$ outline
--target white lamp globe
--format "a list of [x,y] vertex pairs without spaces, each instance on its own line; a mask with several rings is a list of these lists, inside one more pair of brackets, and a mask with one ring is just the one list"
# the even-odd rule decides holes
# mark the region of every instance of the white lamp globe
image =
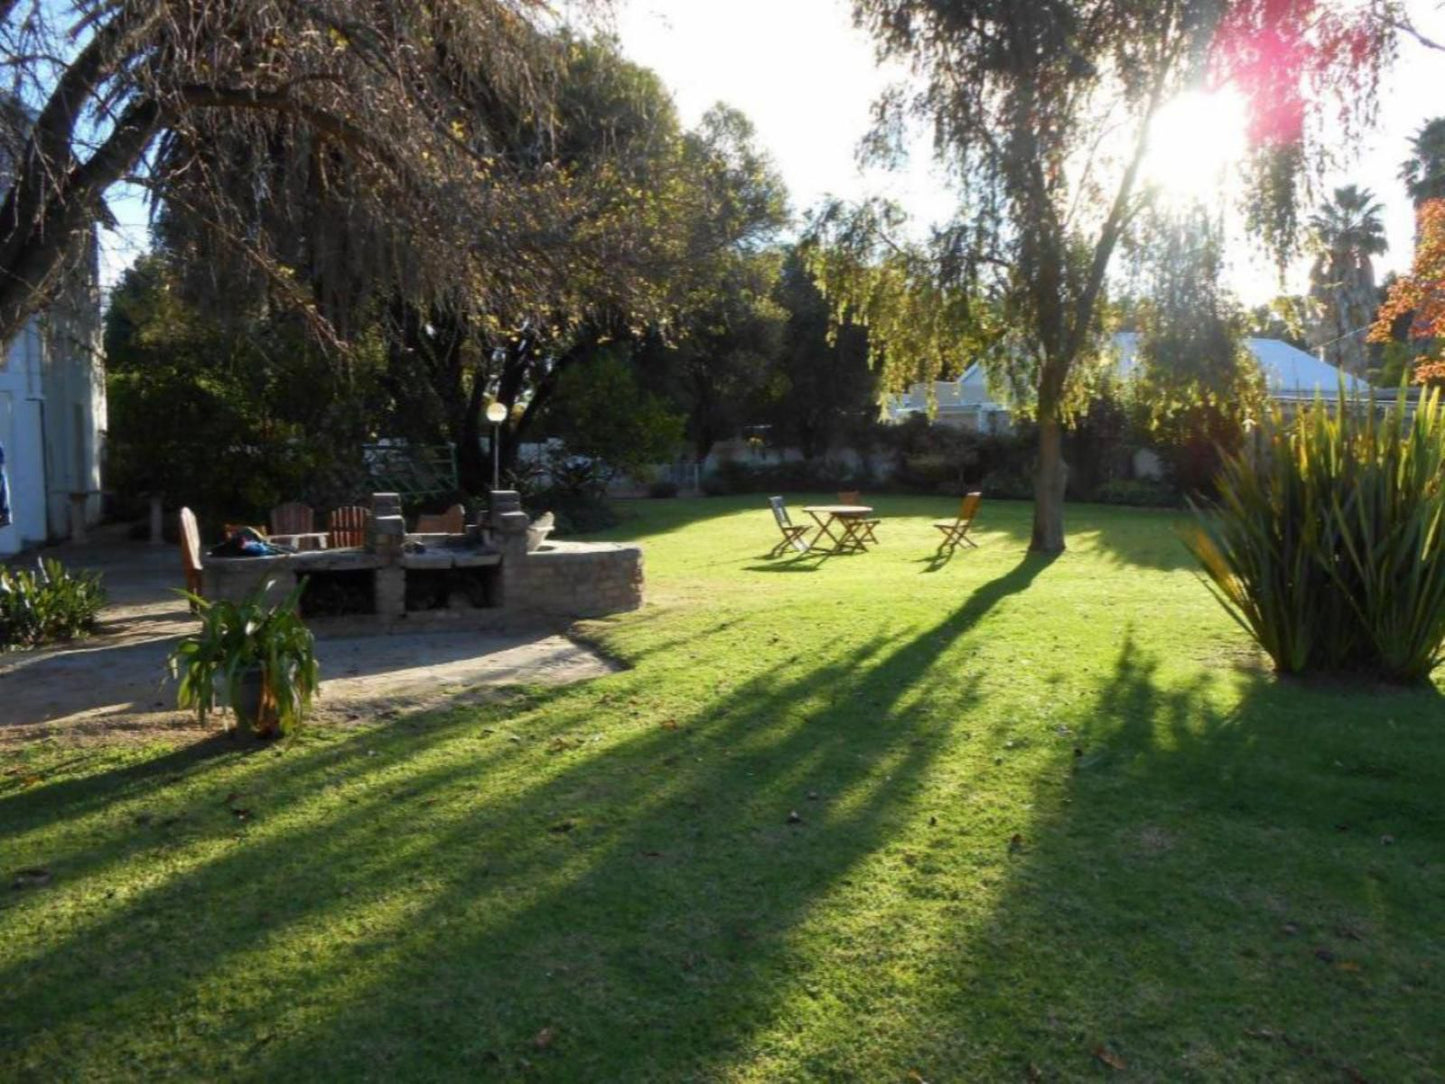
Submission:
[[508,415],[508,409],[505,404],[498,402],[493,402],[487,407],[485,415],[488,421],[495,425],[498,425],[505,421]]

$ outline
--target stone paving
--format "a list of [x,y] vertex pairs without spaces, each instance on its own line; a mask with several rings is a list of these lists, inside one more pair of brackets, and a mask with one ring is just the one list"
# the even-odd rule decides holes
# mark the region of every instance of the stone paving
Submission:
[[[97,634],[73,645],[0,655],[0,745],[55,735],[85,740],[140,738],[197,730],[192,716],[174,711],[174,689],[165,675],[164,660],[176,641],[195,626],[184,601],[172,592],[182,581],[178,549],[127,540],[122,530],[111,528],[96,533],[88,544],[56,547],[44,552],[72,566],[101,570],[110,599]],[[614,670],[610,662],[566,636],[534,630],[484,631],[460,628],[359,636],[317,633],[324,682],[314,716],[315,725],[329,725],[487,696],[497,686],[520,683],[560,684],[602,676]]]

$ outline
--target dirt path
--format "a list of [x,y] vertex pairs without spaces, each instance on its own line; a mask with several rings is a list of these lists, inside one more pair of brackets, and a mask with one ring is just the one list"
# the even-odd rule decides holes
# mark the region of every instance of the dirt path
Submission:
[[[111,600],[97,635],[67,648],[0,654],[0,746],[57,736],[85,742],[146,739],[199,732],[192,717],[174,710],[175,692],[163,662],[178,638],[196,627],[183,602],[170,592],[180,576],[173,552],[108,538],[84,547],[63,547],[53,552],[71,566],[101,568]],[[450,702],[485,697],[491,687],[520,683],[562,684],[602,676],[615,669],[604,658],[563,636],[545,633],[487,633],[460,629],[419,633],[364,636],[318,636],[317,649],[323,672],[321,695],[313,718],[317,725],[343,723],[391,711],[413,711]]]

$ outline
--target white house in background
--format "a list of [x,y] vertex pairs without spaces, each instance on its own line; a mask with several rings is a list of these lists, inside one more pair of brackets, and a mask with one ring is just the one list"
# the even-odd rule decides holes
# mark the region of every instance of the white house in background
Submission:
[[[1337,395],[1341,380],[1349,394],[1370,394],[1368,383],[1278,339],[1248,338],[1245,343],[1262,369],[1271,399],[1282,406],[1312,401],[1318,394],[1328,398]],[[982,365],[974,364],[957,380],[932,384],[936,405],[935,422],[985,433],[1007,432],[1012,424],[1010,411],[990,397]],[[928,387],[918,383],[906,394],[893,397],[886,406],[888,420],[897,421],[928,410]],[[1115,335],[1117,374],[1127,380],[1137,367],[1137,333],[1125,332]]]
[[11,524],[0,528],[0,557],[12,555],[29,546],[70,537],[75,527],[96,523],[101,515],[101,461],[107,416],[102,353],[97,251],[93,245],[60,298],[0,350],[0,437],[9,489]]

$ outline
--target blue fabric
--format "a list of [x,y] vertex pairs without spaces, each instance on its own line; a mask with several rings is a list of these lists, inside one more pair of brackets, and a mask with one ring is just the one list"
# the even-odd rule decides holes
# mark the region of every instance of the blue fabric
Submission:
[[5,471],[5,459],[3,446],[0,446],[0,528],[9,525],[11,518],[11,512],[9,503],[8,488]]

